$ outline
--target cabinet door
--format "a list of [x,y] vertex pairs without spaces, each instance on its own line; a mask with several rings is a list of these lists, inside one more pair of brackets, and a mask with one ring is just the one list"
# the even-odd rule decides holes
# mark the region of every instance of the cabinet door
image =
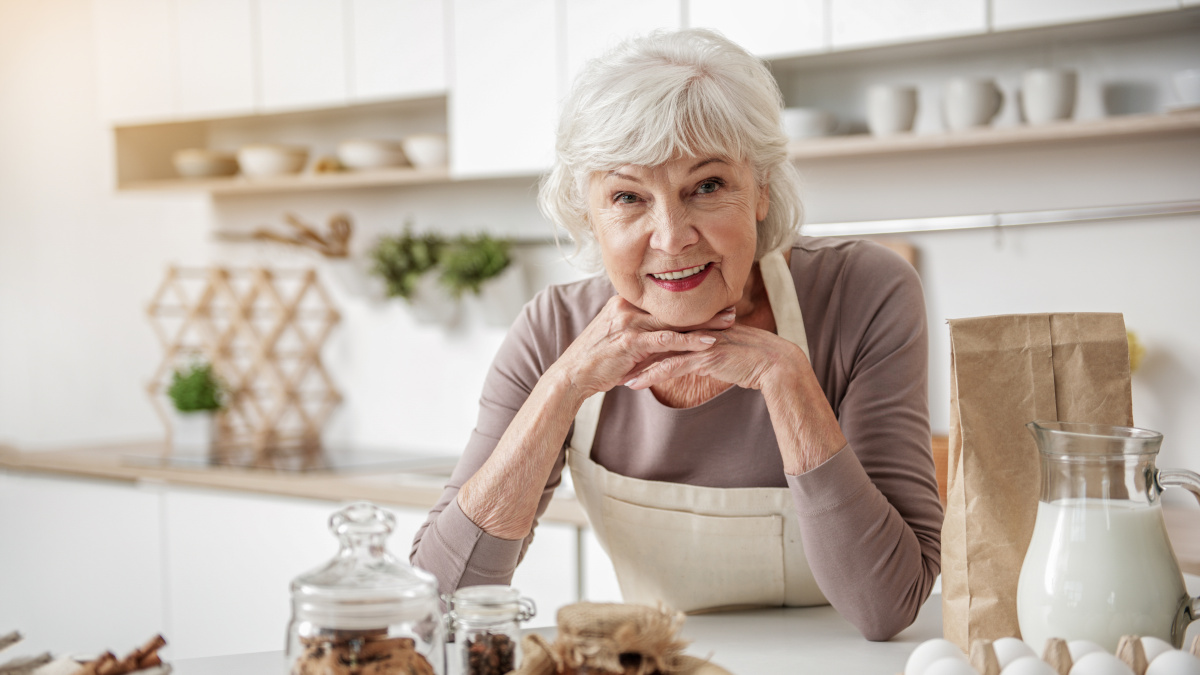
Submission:
[[1086,21],[1135,14],[1179,9],[1178,0],[992,0],[992,26],[994,30],[1001,30]]
[[174,76],[175,54],[172,41],[174,33],[174,0],[92,0],[101,105],[105,118],[114,123],[125,123],[166,120],[174,113]]
[[257,0],[261,73],[261,111],[274,112],[305,108],[344,105],[347,100],[345,35],[345,6],[343,0]]
[[829,0],[832,49],[843,49],[890,43],[922,40],[961,35],[984,33],[987,29],[987,0],[891,0],[884,2],[877,0]]
[[689,11],[690,26],[716,29],[754,54],[764,57],[801,54],[821,51],[828,48],[826,21],[825,0],[747,0],[734,4],[724,0],[690,0]]
[[190,118],[254,113],[255,101],[255,75],[256,61],[253,30],[253,9],[250,0],[176,0],[176,29],[179,70],[177,115]]
[[[164,514],[169,620],[173,633],[173,658],[194,658],[226,654],[282,650],[290,611],[289,583],[297,576],[326,563],[337,552],[337,541],[327,528],[329,517],[342,506],[336,502],[239,494],[220,491],[172,487],[166,492]],[[397,528],[388,541],[389,552],[406,562],[412,538],[427,514],[413,510],[390,509],[397,519]]]
[[446,41],[445,6],[443,0],[350,0],[350,99],[356,102],[445,92],[446,87]]
[[563,6],[565,12],[566,78],[561,84],[560,98],[568,93],[570,84],[586,62],[627,38],[645,34],[659,28],[676,30],[682,27],[682,8],[679,0],[609,0],[603,3],[592,0],[567,0]]
[[35,476],[28,474],[0,474],[0,633],[19,628],[27,640],[19,648],[22,653],[98,653],[108,650],[124,654],[161,631],[171,639],[163,620],[159,494],[125,483]]
[[555,0],[457,0],[454,5],[452,28],[452,88],[449,101],[451,169],[459,177],[533,174],[547,170],[552,163],[556,121],[558,65]]

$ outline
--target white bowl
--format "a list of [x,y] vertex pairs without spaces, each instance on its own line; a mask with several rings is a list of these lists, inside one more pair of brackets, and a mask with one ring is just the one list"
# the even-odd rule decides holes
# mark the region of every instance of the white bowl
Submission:
[[357,170],[404,166],[408,164],[401,142],[384,140],[348,140],[338,144],[337,153],[339,162],[348,169]]
[[404,152],[415,167],[420,168],[437,168],[444,167],[447,162],[448,146],[446,136],[441,134],[418,134],[404,138],[403,147]]
[[261,177],[285,175],[299,173],[305,166],[308,156],[308,148],[292,146],[259,144],[244,146],[238,152],[237,159],[243,174],[249,177]]
[[196,178],[226,176],[236,174],[239,168],[235,153],[214,151],[196,148],[177,150],[172,157],[174,167],[180,176],[186,178]]

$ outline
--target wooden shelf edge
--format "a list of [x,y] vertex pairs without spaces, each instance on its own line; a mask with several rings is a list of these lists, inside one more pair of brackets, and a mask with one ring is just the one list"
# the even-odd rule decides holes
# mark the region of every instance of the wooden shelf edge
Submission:
[[206,193],[214,195],[241,194],[260,194],[299,191],[444,183],[452,181],[447,168],[428,169],[398,168],[366,171],[314,174],[308,173],[290,176],[255,178],[236,176],[226,178],[188,179],[179,178],[123,182],[117,185],[118,192],[175,192]]
[[788,146],[789,159],[796,160],[865,156],[953,149],[963,149],[1095,139],[1123,138],[1187,132],[1200,130],[1200,109],[1173,113],[1124,116],[1085,121],[1066,121],[1042,125],[993,128],[988,127],[936,134],[906,134],[878,139],[868,134],[793,141]]

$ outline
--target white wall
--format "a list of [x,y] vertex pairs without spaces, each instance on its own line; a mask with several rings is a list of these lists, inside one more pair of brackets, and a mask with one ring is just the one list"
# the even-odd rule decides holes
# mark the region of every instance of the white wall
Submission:
[[[312,260],[266,245],[215,244],[207,237],[214,221],[234,230],[279,223],[285,209],[320,224],[335,211],[348,210],[360,229],[359,248],[410,218],[420,227],[455,232],[482,229],[540,235],[550,232],[533,205],[532,180],[489,181],[430,187],[228,198],[113,195],[111,185],[111,142],[99,117],[87,0],[0,3],[0,373],[0,441],[28,448],[157,437],[162,432],[142,390],[160,354],[143,312],[167,263],[241,262],[308,263]],[[1001,312],[1093,310],[1123,311],[1150,349],[1144,369],[1135,376],[1136,421],[1167,433],[1163,462],[1200,468],[1200,425],[1186,414],[1200,405],[1200,354],[1195,253],[1200,252],[1200,222],[1191,217],[1031,228],[1023,230],[929,234],[910,238],[920,250],[931,324],[931,400],[935,429],[946,429],[948,357],[944,319]],[[1043,209],[1198,198],[1200,142],[1193,136],[1125,143],[1095,143],[805,163],[805,194],[812,222]],[[406,447],[455,452],[473,426],[479,383],[503,332],[481,326],[471,317],[452,331],[416,325],[397,306],[377,307],[341,294],[344,320],[325,354],[348,401],[330,425],[330,439],[377,447]],[[1163,48],[1127,47],[1117,53],[1134,74],[1168,71],[1197,50],[1170,40]],[[786,81],[793,102],[804,93],[854,81],[850,70]],[[1027,58],[1000,54],[972,61],[980,68],[999,63],[1006,78],[1026,65]],[[932,88],[953,64],[913,63]],[[573,278],[575,271],[547,262],[532,275],[538,280]],[[1100,58],[1085,49],[1077,57]]]

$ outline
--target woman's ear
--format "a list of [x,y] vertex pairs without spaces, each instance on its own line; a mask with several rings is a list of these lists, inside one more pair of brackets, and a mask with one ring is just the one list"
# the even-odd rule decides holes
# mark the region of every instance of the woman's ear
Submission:
[[764,221],[768,213],[770,204],[770,194],[769,176],[759,187],[759,199],[756,208],[756,220],[760,222]]

